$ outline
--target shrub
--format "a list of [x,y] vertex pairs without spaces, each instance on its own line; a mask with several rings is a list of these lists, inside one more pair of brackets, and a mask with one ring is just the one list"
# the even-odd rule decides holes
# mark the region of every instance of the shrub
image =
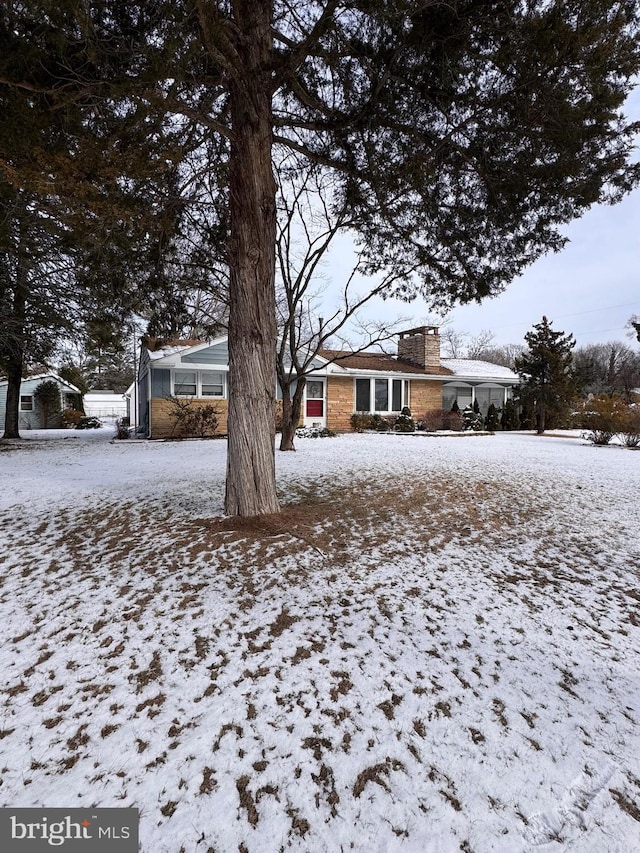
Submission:
[[507,399],[503,409],[500,421],[503,430],[516,430],[520,428],[520,418],[516,404],[512,399]]
[[599,395],[586,403],[588,408],[583,417],[583,425],[588,431],[585,435],[586,439],[595,445],[603,446],[608,444],[617,433],[626,432],[625,427],[628,416],[628,406],[620,398],[603,395]]
[[418,428],[430,432],[445,430],[456,431],[462,431],[463,418],[459,408],[455,410],[452,408],[451,410],[443,409],[433,409],[426,412],[423,417],[418,423]]
[[619,433],[618,437],[625,446],[635,448],[640,446],[640,407],[636,406],[629,406],[623,422],[623,432]]
[[313,427],[301,427],[296,430],[296,436],[306,438],[319,438],[334,437],[336,436],[336,432],[327,428]]
[[102,423],[97,417],[89,416],[82,416],[75,426],[75,429],[79,430],[92,429],[96,429],[102,427]]
[[123,417],[116,420],[116,432],[115,437],[119,440],[124,440],[130,438],[130,419],[127,417]]
[[463,431],[482,431],[484,425],[482,416],[479,412],[475,412],[471,406],[467,406],[462,412],[463,424]]
[[82,420],[85,416],[83,412],[73,409],[65,409],[61,414],[61,420],[62,426],[67,428],[76,427],[80,420]]
[[526,406],[523,406],[520,415],[520,425],[521,429],[526,430],[530,430],[534,428],[534,420],[532,411]]
[[433,409],[427,411],[418,423],[419,430],[420,429],[431,432],[446,429],[445,423],[450,412],[444,409]]
[[399,432],[407,433],[415,431],[416,427],[409,407],[404,407],[395,422],[394,429]]
[[362,412],[352,413],[350,419],[350,423],[353,430],[360,433],[364,431],[372,428],[372,419],[370,414]]
[[487,414],[485,421],[485,428],[491,431],[495,431],[500,429],[500,420],[498,411],[495,405],[492,402],[489,406]]
[[378,413],[374,413],[371,417],[371,429],[381,432],[385,432],[391,430],[392,424],[389,419],[383,416]]
[[172,437],[179,438],[195,437],[202,438],[214,436],[218,426],[218,409],[212,403],[200,404],[192,400],[178,397],[169,397],[168,401],[170,405],[169,417],[173,420]]
[[605,394],[601,394],[587,402],[588,411],[584,412],[582,423],[587,430],[584,437],[593,444],[602,446],[609,443],[616,433],[625,432],[625,424],[627,420],[629,408],[619,397],[610,397]]

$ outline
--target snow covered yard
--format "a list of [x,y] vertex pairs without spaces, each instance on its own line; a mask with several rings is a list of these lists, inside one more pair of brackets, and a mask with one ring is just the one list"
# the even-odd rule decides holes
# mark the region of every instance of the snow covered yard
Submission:
[[594,448],[577,439],[510,434],[449,440],[409,436],[354,435],[298,442],[297,454],[277,454],[282,516],[253,520],[222,519],[226,443],[220,440],[177,443],[109,442],[109,432],[0,445],[0,689],[0,806],[138,806],[142,849],[146,853],[248,853],[370,851],[513,853],[519,851],[621,853],[640,850],[640,453],[617,447]]

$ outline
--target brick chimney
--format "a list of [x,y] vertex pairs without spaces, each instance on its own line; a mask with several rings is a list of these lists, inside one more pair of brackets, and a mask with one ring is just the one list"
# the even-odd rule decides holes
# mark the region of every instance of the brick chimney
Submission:
[[398,343],[398,358],[405,360],[424,368],[441,368],[439,328],[435,326],[425,326],[405,331],[400,333]]

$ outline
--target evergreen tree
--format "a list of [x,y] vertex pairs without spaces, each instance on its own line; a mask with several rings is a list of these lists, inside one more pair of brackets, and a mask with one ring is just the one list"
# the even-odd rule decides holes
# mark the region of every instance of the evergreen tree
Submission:
[[43,380],[35,389],[33,395],[42,419],[42,425],[44,429],[54,428],[60,426],[61,401],[60,389],[56,381],[50,380]]
[[559,228],[598,201],[616,201],[636,183],[640,167],[629,163],[636,128],[620,111],[640,66],[638,0],[616,4],[613,14],[610,0],[528,0],[424,2],[285,0],[167,0],[143,3],[32,0],[6,5],[0,20],[0,86],[44,111],[51,100],[73,130],[76,107],[86,110],[83,131],[122,117],[124,138],[75,158],[81,172],[102,167],[102,158],[124,171],[140,146],[166,142],[163,157],[149,163],[161,171],[176,163],[175,133],[184,131],[193,144],[193,157],[186,166],[194,183],[204,173],[215,176],[220,196],[228,200],[229,223],[217,250],[229,268],[229,444],[225,506],[228,514],[250,515],[276,511],[274,435],[276,183],[272,171],[276,159],[300,174],[314,164],[331,176],[335,204],[346,204],[368,256],[367,275],[394,268],[392,294],[407,300],[421,294],[432,306],[467,302],[497,293],[537,257],[564,244]]
[[462,412],[463,423],[462,427],[464,431],[481,431],[483,428],[483,420],[482,416],[479,412],[475,412],[473,406],[467,406]]
[[528,350],[514,362],[521,382],[520,398],[532,407],[538,434],[543,434],[549,422],[560,423],[563,415],[567,412],[575,393],[575,384],[571,369],[572,365],[572,351],[575,346],[575,340],[571,334],[567,335],[560,331],[554,331],[551,327],[552,323],[543,315],[542,321],[534,326],[534,330],[524,335]]
[[413,419],[411,411],[409,407],[403,407],[402,411],[397,417],[394,429],[399,432],[414,432],[416,428],[414,419]]
[[509,398],[505,404],[500,421],[503,430],[515,430],[519,429],[521,425],[517,407],[513,399]]
[[498,411],[494,403],[490,403],[485,421],[485,429],[492,431],[500,430],[500,420]]

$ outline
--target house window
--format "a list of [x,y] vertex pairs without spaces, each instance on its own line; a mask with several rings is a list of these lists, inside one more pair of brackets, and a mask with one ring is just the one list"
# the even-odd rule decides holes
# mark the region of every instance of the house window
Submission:
[[224,382],[222,373],[207,372],[203,371],[201,374],[201,396],[206,397],[210,396],[217,397],[223,397],[224,393]]
[[321,380],[308,380],[306,385],[307,399],[324,399],[324,382]]
[[478,402],[479,407],[483,415],[486,415],[491,404],[492,404],[499,410],[504,404],[504,389],[497,387],[477,387],[475,390],[475,397]]
[[356,379],[356,412],[369,412],[371,403],[371,394],[370,387],[371,383],[369,379]]
[[20,400],[20,410],[25,412],[29,412],[33,411],[33,395],[21,395]]
[[401,411],[403,407],[402,404],[402,380],[398,380],[394,379],[392,382],[392,411]]
[[355,379],[356,412],[374,412],[379,413],[400,412],[408,399],[408,382],[399,379],[383,378],[373,379]]
[[176,396],[196,396],[196,372],[180,371],[175,371],[174,378],[174,392]]
[[389,400],[388,393],[389,389],[388,386],[389,384],[387,379],[374,379],[375,387],[375,411],[379,412],[388,411],[388,406]]

